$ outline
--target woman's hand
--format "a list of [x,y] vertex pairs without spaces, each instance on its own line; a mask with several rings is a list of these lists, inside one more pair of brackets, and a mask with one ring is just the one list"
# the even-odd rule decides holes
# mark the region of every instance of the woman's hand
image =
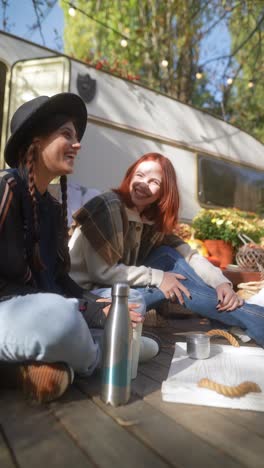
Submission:
[[[143,316],[139,313],[134,310],[141,307],[141,305],[140,304],[134,303],[128,303],[128,307],[132,326],[134,329],[138,323],[143,323],[145,317]],[[97,299],[96,302],[109,302],[109,306],[104,307],[103,310],[104,313],[107,317],[111,306],[111,299],[99,298],[101,299]]]
[[179,303],[183,305],[184,304],[184,300],[182,294],[183,292],[188,298],[192,299],[189,290],[178,280],[184,280],[186,279],[183,275],[172,272],[164,272],[164,275],[163,280],[159,288],[162,291],[166,298],[174,302],[178,299]]
[[139,304],[133,303],[129,303],[128,305],[129,309],[130,317],[133,329],[134,328],[136,327],[138,323],[143,323],[145,319],[146,318],[139,313],[134,310],[142,306]]
[[219,303],[216,308],[217,308],[219,312],[224,311],[231,311],[237,308],[242,306],[244,302],[233,290],[229,283],[222,283],[216,288],[218,300]]
[[110,309],[111,303],[111,299],[109,298],[99,298],[95,301],[98,302],[109,302],[109,306],[107,306],[102,309],[105,315],[108,316],[109,311]]

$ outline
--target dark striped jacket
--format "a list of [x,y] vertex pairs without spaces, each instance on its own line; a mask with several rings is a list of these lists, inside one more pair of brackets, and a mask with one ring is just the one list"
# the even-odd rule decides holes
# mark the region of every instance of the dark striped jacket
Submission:
[[[38,292],[39,289],[33,278],[32,269],[32,247],[34,243],[33,232],[33,219],[31,202],[26,183],[23,179],[23,175],[16,170],[10,170],[5,173],[2,178],[0,184],[0,297],[22,294],[29,292]],[[58,201],[47,193],[49,206],[54,213],[53,217],[56,221],[56,239],[53,239],[57,246],[56,275],[56,281],[58,285],[67,296],[67,285],[63,283],[67,277],[66,262],[68,253],[63,246],[63,228],[61,206]],[[71,291],[69,292],[72,297]]]
[[[10,170],[0,174],[0,288],[0,301],[6,300],[14,296],[44,292],[50,292],[41,290],[33,277],[32,257],[33,233],[32,225],[33,219],[31,202],[23,173],[16,170]],[[102,309],[106,304],[96,302],[97,297],[77,285],[70,277],[67,272],[68,250],[64,247],[63,236],[63,223],[61,205],[55,198],[47,194],[50,207],[53,212],[53,218],[56,222],[56,235],[54,240],[56,247],[56,258],[55,281],[63,295],[67,297],[74,297],[80,299],[82,313],[89,327],[103,327],[106,319]]]

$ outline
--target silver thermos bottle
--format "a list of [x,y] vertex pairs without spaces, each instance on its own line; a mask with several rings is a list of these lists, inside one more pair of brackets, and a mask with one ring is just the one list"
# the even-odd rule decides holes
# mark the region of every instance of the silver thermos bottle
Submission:
[[102,382],[101,383],[101,399],[106,403],[115,406],[126,404],[130,397],[131,381],[132,340],[132,327],[129,314],[128,303],[129,286],[125,283],[117,283],[112,288],[112,304],[109,312],[104,331],[103,350],[103,355],[101,373]]

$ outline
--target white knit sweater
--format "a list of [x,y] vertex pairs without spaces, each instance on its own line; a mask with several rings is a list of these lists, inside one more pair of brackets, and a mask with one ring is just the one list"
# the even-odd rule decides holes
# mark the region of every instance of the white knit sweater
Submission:
[[[97,252],[92,247],[90,243],[78,227],[75,230],[69,243],[71,262],[71,270],[70,275],[75,282],[85,289],[94,289],[105,286],[110,286],[117,282],[127,281],[132,286],[145,286],[149,284],[159,287],[162,282],[164,273],[162,270],[147,267],[143,265],[139,266],[128,266],[121,263],[109,266]],[[231,283],[223,274],[221,270],[213,265],[189,246],[188,244],[182,244],[176,250],[184,257],[186,261],[205,282],[208,285],[214,288],[223,283]],[[131,247],[139,249],[143,223],[137,212],[127,208],[130,229],[129,232]]]

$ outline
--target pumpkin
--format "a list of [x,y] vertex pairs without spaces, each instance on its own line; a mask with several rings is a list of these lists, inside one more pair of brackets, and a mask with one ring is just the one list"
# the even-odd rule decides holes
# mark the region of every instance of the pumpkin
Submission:
[[205,256],[205,257],[208,256],[208,252],[202,240],[192,238],[186,241],[190,246],[192,249],[196,249],[200,255]]
[[214,265],[214,266],[219,267],[220,267],[221,263],[221,261],[219,260],[220,259],[214,256],[208,256],[210,257],[206,257],[208,261]]

